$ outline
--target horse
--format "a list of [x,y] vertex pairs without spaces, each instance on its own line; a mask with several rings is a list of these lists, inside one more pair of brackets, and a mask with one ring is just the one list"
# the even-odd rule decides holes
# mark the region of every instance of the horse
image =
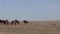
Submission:
[[9,24],[9,21],[8,20],[4,20],[3,24]]
[[16,24],[14,25],[19,24],[20,24],[18,20],[15,20],[11,21],[11,24]]
[[9,24],[8,20],[0,20],[0,24]]
[[15,21],[17,24],[20,24],[18,20],[16,18]]
[[30,23],[26,20],[23,20],[24,24]]
[[3,24],[4,20],[0,20],[0,24]]

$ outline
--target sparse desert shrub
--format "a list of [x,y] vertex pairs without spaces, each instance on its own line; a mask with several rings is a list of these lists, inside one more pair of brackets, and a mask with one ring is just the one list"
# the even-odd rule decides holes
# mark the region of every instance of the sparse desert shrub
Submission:
[[56,26],[56,24],[53,24],[53,26]]
[[60,27],[60,24],[59,25]]

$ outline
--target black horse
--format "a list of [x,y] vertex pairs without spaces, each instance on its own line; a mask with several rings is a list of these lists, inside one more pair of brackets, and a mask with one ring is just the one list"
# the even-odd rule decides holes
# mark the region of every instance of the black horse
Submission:
[[4,20],[0,20],[0,24],[3,24],[4,22]]
[[30,23],[26,20],[23,20],[24,24]]

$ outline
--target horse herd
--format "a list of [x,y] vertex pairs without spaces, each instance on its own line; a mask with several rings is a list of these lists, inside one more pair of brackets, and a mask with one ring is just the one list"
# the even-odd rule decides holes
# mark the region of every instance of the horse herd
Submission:
[[[16,19],[9,22],[8,20],[0,20],[0,24],[6,24],[4,25],[9,24],[13,24],[11,25],[16,24],[14,25],[18,24],[19,26],[20,22],[20,21]],[[27,20],[23,20],[23,23],[26,24],[29,22]]]

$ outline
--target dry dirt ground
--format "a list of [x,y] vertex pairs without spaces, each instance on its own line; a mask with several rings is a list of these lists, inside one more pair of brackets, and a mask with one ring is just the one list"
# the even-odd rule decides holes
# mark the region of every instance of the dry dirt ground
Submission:
[[58,21],[35,21],[33,22],[29,22],[28,24],[24,24],[22,23],[19,25],[0,25],[0,34],[60,34],[60,22]]

